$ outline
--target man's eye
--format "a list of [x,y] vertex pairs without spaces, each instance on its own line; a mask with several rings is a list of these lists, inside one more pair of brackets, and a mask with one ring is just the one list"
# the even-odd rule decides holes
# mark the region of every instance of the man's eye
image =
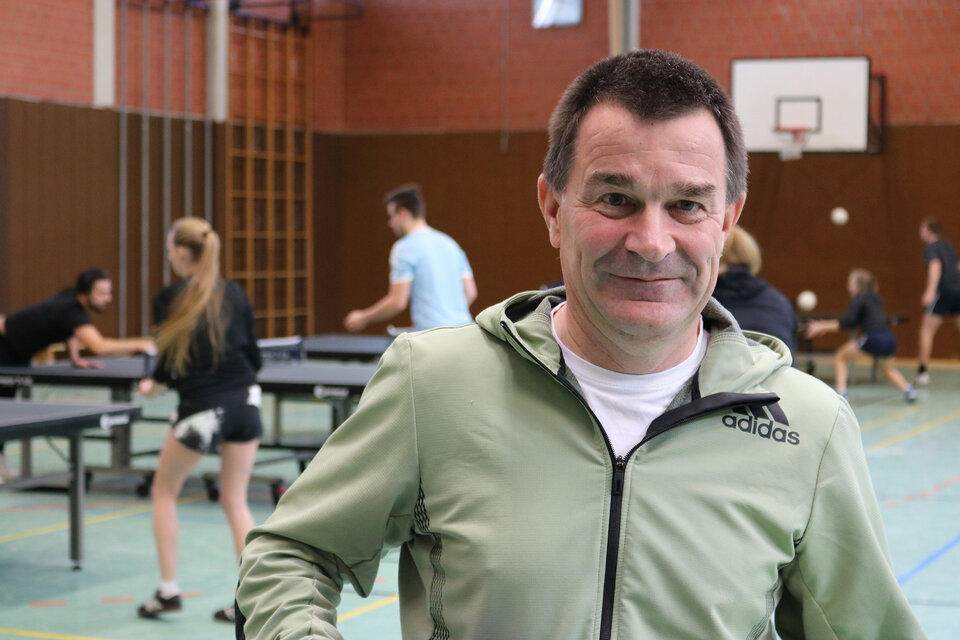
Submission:
[[627,198],[623,194],[617,193],[611,193],[606,195],[602,198],[606,204],[616,207],[619,207],[627,204]]
[[685,200],[681,200],[676,203],[677,208],[683,211],[687,212],[691,212],[697,209],[700,206],[697,202]]

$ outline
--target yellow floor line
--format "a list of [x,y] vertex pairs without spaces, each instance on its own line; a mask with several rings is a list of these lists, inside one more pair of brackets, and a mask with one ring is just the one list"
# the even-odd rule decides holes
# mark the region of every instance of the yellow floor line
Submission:
[[[29,530],[17,533],[0,536],[0,544],[25,538],[69,529],[69,522],[65,522]],[[84,519],[84,525],[90,525],[133,515],[137,515],[151,511],[153,507],[149,506],[133,507],[112,513],[89,517]],[[180,505],[198,501],[206,498],[206,494],[201,493],[183,497],[177,501]]]
[[960,409],[937,420],[925,423],[910,430],[884,440],[874,445],[867,450],[873,452],[897,443],[924,432],[954,420],[960,417]]
[[861,432],[868,431],[884,424],[898,420],[902,418],[919,412],[920,408],[915,407],[904,409],[898,412],[870,422],[861,424]]
[[338,623],[354,617],[356,617],[371,611],[396,602],[399,598],[398,594],[393,595],[338,616]]
[[11,629],[0,627],[0,635],[5,635],[34,638],[41,638],[53,640],[105,640],[101,638],[95,638],[84,636],[79,636],[38,632],[25,630]]

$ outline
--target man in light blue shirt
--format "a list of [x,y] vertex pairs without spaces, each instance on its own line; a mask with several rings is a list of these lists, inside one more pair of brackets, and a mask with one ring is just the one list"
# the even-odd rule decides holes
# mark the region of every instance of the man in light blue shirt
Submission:
[[390,256],[390,286],[386,295],[369,307],[351,311],[344,320],[344,326],[351,332],[361,331],[370,324],[387,320],[402,312],[410,303],[413,328],[417,331],[439,326],[457,326],[473,322],[468,308],[477,296],[477,289],[466,254],[453,239],[429,226],[425,219],[425,204],[419,188],[416,184],[407,184],[393,190],[384,197],[389,225],[399,238],[393,246]]

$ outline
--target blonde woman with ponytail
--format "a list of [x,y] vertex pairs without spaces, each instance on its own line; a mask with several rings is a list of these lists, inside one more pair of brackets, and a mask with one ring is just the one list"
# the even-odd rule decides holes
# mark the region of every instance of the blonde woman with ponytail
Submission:
[[[166,238],[168,258],[173,271],[181,280],[160,290],[154,298],[154,320],[157,327],[157,362],[153,377],[141,381],[141,392],[151,396],[163,384],[178,390],[179,405],[162,447],[152,487],[153,520],[161,583],[156,595],[138,608],[138,616],[157,619],[162,613],[178,610],[182,607],[176,569],[178,530],[176,501],[187,477],[205,453],[219,452],[221,461],[220,502],[229,522],[238,558],[254,522],[248,506],[247,490],[262,430],[260,415],[260,391],[255,378],[261,363],[251,305],[241,286],[223,279],[219,273],[220,240],[216,232],[201,218],[183,218],[174,223]],[[214,612],[216,620],[233,622],[233,606]]]

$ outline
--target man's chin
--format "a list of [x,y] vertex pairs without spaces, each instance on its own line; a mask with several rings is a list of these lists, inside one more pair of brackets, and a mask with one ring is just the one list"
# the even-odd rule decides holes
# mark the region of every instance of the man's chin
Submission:
[[614,310],[611,317],[617,327],[625,333],[635,335],[657,333],[676,330],[681,319],[679,311],[672,303],[659,300],[639,300],[625,303],[622,308]]

